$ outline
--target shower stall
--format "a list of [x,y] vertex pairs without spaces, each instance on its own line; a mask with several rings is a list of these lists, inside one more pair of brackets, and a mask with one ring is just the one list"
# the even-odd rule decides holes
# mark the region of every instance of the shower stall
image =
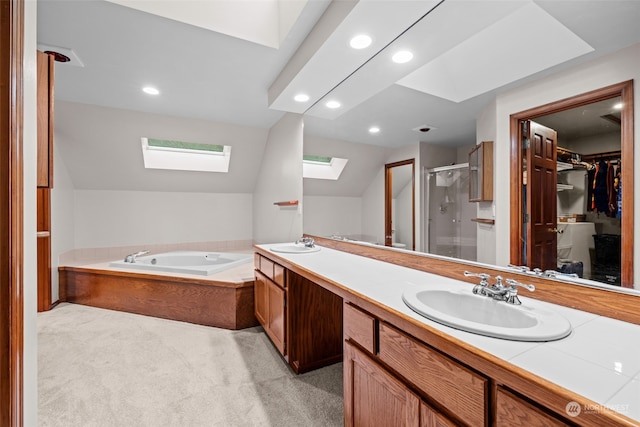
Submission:
[[424,200],[425,204],[425,218],[427,226],[423,228],[425,236],[423,241],[426,242],[426,252],[466,260],[475,261],[477,257],[477,237],[476,223],[471,221],[476,215],[476,204],[469,202],[469,172],[468,163],[446,166],[426,169],[424,175],[426,180]]

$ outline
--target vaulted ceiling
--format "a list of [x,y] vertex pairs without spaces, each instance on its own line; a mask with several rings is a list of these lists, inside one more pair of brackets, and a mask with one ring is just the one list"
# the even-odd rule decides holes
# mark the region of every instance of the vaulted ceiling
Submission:
[[[381,1],[277,0],[156,1],[102,0],[79,1],[38,0],[38,44],[41,49],[58,49],[71,55],[73,62],[56,65],[55,100],[243,126],[262,130],[262,144],[270,127],[287,111],[305,114],[305,135],[389,147],[397,147],[422,141],[455,147],[475,142],[475,116],[500,92],[640,42],[640,1],[539,0],[481,1],[461,0]],[[110,144],[106,134],[87,138],[74,137],[89,152],[99,152],[98,145]],[[373,40],[368,48],[357,50],[350,48],[349,39],[358,34],[368,34]],[[413,51],[413,61],[395,65],[389,58],[399,49]],[[74,120],[67,118],[55,131],[73,135]],[[145,84],[157,87],[161,94],[153,97],[140,91]],[[331,110],[324,105],[327,100],[338,100],[342,107]],[[310,97],[307,102],[295,102],[292,97],[303,92]],[[377,135],[369,134],[368,129],[374,125],[382,129]],[[427,134],[415,131],[424,125],[432,128]],[[527,59],[533,54],[542,59],[535,64]]]

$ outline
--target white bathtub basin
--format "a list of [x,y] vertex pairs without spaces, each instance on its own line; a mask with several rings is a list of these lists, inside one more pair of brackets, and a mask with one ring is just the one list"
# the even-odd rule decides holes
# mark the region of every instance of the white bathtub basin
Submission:
[[160,272],[181,273],[201,275],[209,275],[220,272],[239,265],[251,262],[253,259],[253,254],[232,253],[221,253],[194,251],[177,251],[138,257],[134,263],[122,261],[114,261],[109,264],[112,267],[123,268],[133,270],[140,270]]
[[320,247],[317,246],[311,247],[304,246],[303,244],[291,243],[287,243],[285,244],[281,244],[270,246],[270,250],[274,252],[287,253],[311,253],[320,251]]
[[551,341],[561,339],[569,335],[572,329],[569,321],[560,314],[537,305],[524,303],[520,306],[494,300],[485,296],[473,294],[470,289],[452,290],[446,286],[431,289],[408,292],[403,293],[403,300],[407,306],[422,316],[451,327],[473,333],[492,337],[518,341]]

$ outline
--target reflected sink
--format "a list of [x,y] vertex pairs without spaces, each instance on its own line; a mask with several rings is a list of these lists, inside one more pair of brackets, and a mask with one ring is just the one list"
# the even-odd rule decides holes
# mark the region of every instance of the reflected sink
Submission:
[[473,333],[503,339],[518,341],[551,341],[561,339],[569,335],[572,329],[569,321],[561,315],[555,312],[539,306],[536,302],[527,301],[521,305],[509,304],[503,301],[497,301],[485,296],[473,294],[471,289],[454,290],[447,286],[431,288],[427,290],[409,291],[403,293],[403,300],[407,306],[419,314],[432,320],[454,328]]
[[289,243],[291,244],[280,244],[271,246],[269,249],[274,252],[287,253],[311,253],[320,251],[320,247],[317,246],[311,247],[304,246],[303,244]]

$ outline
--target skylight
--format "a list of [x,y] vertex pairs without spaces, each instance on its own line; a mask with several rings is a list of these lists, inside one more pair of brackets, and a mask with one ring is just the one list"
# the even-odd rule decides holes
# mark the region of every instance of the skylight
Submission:
[[333,157],[314,155],[303,155],[303,177],[306,178],[318,179],[337,180],[341,174],[348,161],[348,159]]
[[165,140],[142,137],[141,142],[145,168],[152,169],[186,170],[193,171],[216,172],[228,172],[231,148],[230,146],[197,143],[171,140]]

